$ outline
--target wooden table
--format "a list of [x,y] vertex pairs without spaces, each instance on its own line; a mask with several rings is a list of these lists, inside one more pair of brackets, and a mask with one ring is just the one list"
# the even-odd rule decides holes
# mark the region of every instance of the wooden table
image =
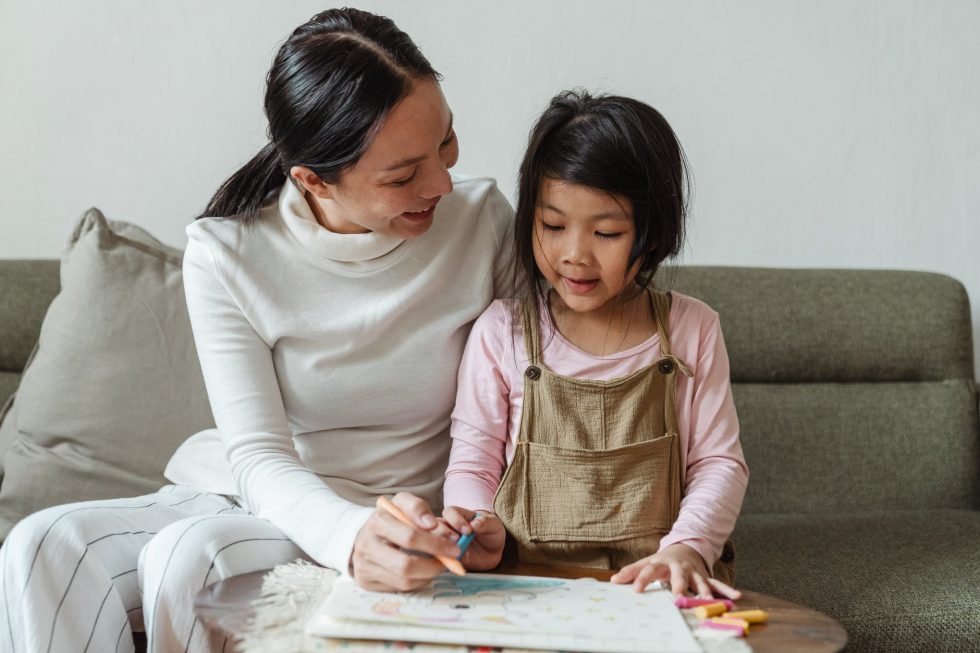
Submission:
[[[836,620],[818,611],[758,592],[744,591],[743,596],[737,603],[737,610],[761,608],[770,614],[769,623],[753,625],[747,641],[755,653],[837,653],[845,647],[847,640],[846,631]],[[265,570],[224,579],[200,591],[195,598],[194,611],[208,629],[229,637],[243,633],[247,620],[252,616],[251,601],[259,597]],[[510,574],[546,576],[561,578],[576,578],[589,577],[607,581],[613,572],[603,570],[535,565],[513,565],[498,571]]]

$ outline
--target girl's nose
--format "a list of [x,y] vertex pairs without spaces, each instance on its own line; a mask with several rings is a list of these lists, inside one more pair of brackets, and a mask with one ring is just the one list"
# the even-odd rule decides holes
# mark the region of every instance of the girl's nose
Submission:
[[590,263],[591,253],[585,238],[578,235],[570,234],[565,240],[565,246],[562,253],[564,263],[572,265],[584,265]]

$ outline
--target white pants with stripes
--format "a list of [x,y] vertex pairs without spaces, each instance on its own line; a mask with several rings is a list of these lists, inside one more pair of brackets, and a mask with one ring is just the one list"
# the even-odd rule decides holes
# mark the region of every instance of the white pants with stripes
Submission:
[[166,486],[157,493],[135,498],[67,504],[40,511],[18,523],[0,549],[0,650],[13,653],[134,651],[132,632],[146,630],[148,652],[220,652],[229,644],[221,637],[208,634],[193,612],[193,597],[199,590],[223,578],[270,567],[307,556],[269,521],[251,515],[226,497],[179,486]]

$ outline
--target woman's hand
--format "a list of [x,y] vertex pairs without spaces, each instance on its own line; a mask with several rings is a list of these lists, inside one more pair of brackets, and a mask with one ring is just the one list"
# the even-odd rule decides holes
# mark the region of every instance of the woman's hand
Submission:
[[377,591],[409,591],[425,586],[432,578],[445,571],[444,565],[432,556],[438,554],[454,558],[459,555],[459,549],[452,540],[433,532],[438,528],[437,520],[427,503],[422,499],[407,493],[398,493],[391,501],[415,524],[415,528],[404,524],[382,509],[377,508],[358,533],[355,539],[351,561],[352,574],[357,584],[366,589]]
[[476,512],[452,506],[443,510],[443,517],[455,531],[461,534],[474,532],[475,536],[463,556],[461,561],[467,570],[484,571],[493,569],[500,563],[504,547],[506,532],[501,520],[495,514],[484,511]]
[[655,554],[641,559],[624,567],[610,578],[611,582],[623,584],[632,582],[635,591],[641,592],[653,581],[669,582],[673,594],[679,596],[685,594],[689,589],[700,598],[713,598],[716,594],[734,600],[740,599],[741,595],[739,591],[718,580],[711,578],[704,560],[693,548],[680,542],[669,546]]

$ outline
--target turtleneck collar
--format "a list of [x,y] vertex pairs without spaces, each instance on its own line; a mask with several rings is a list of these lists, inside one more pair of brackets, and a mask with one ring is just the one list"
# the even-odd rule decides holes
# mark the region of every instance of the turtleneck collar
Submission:
[[380,258],[391,252],[404,242],[403,238],[371,232],[360,234],[340,234],[330,231],[318,223],[303,194],[291,181],[287,180],[280,192],[278,203],[280,215],[289,230],[301,244],[318,256],[330,260],[343,263],[362,263]]

